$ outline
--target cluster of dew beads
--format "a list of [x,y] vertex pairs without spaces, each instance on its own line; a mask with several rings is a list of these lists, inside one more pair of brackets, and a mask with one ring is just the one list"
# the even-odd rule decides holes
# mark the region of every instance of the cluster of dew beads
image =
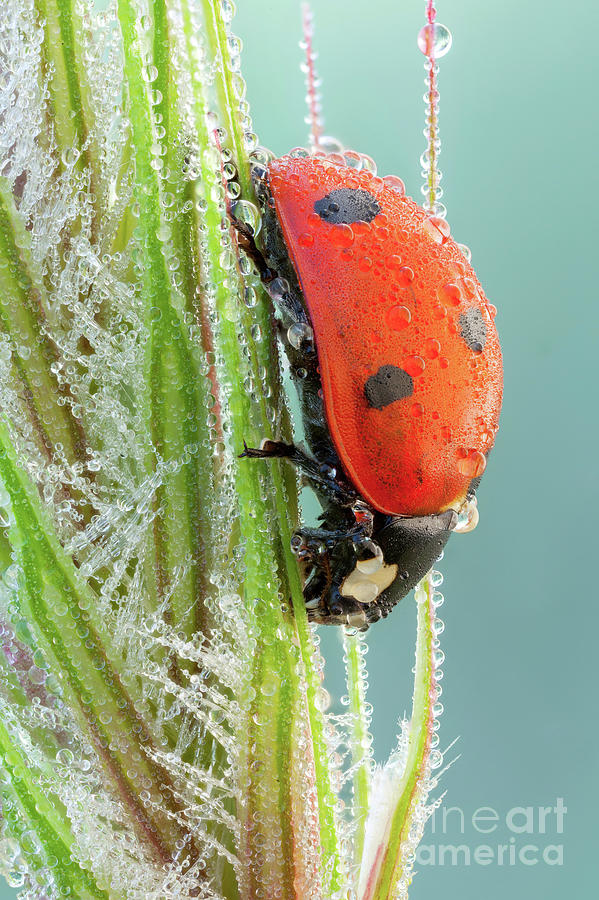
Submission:
[[427,58],[425,64],[426,75],[424,100],[426,105],[426,123],[424,131],[428,146],[420,158],[424,183],[421,189],[424,197],[424,207],[437,217],[445,218],[446,209],[440,201],[443,193],[440,183],[442,175],[438,167],[438,159],[441,147],[438,124],[439,104],[439,94],[437,84],[438,67],[436,61],[447,53],[451,47],[452,41],[451,33],[447,27],[436,22],[436,9],[432,0],[426,0],[426,14],[427,22],[419,32],[417,41],[419,49]]
[[[303,158],[314,157],[321,159],[329,165],[348,167],[358,172],[367,172],[374,176],[377,176],[377,166],[374,160],[370,156],[348,148],[344,148],[342,144],[333,137],[325,136],[320,139],[319,149],[313,151],[303,147],[295,147],[287,154],[293,158]],[[393,187],[403,194],[405,190],[402,180],[393,176],[387,176],[381,180]]]

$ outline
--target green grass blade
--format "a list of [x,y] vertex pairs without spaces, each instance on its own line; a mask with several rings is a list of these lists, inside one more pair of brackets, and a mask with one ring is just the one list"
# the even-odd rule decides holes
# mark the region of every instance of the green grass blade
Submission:
[[373,790],[371,818],[367,823],[365,849],[360,877],[359,900],[387,900],[391,897],[407,897],[407,891],[411,878],[414,852],[430,810],[425,805],[431,781],[431,747],[435,726],[434,708],[438,695],[434,635],[435,617],[434,592],[429,574],[415,590],[418,614],[415,678],[411,720],[405,726],[399,759],[393,756],[380,775],[379,791]]

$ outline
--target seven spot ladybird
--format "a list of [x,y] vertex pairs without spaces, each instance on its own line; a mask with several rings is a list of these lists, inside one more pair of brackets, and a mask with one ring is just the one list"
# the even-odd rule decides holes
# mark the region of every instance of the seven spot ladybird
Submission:
[[322,527],[300,529],[291,543],[303,565],[305,601],[311,621],[364,628],[385,615],[428,572],[464,513],[476,515],[474,496],[498,427],[502,389],[502,362],[493,311],[473,270],[443,219],[432,216],[405,195],[401,181],[350,168],[340,157],[290,155],[254,167],[254,177],[263,212],[262,246],[258,250],[251,229],[234,220],[241,245],[253,260],[275,304],[293,378],[299,394],[309,455],[294,445],[266,440],[260,449],[245,448],[244,457],[284,457],[297,466],[320,499]]

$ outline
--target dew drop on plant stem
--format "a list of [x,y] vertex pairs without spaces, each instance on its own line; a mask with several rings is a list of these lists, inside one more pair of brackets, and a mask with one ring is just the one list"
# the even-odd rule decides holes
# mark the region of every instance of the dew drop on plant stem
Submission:
[[78,149],[73,147],[69,147],[64,149],[61,154],[61,160],[65,166],[73,166],[77,161],[79,159],[80,153]]
[[238,200],[232,204],[231,209],[236,218],[240,221],[250,226],[253,230],[254,236],[258,235],[261,227],[261,219],[259,211],[255,204],[246,200]]
[[417,39],[418,46],[422,53],[435,59],[439,59],[447,54],[451,48],[452,44],[452,35],[449,29],[443,24],[434,22],[426,24],[419,32]]

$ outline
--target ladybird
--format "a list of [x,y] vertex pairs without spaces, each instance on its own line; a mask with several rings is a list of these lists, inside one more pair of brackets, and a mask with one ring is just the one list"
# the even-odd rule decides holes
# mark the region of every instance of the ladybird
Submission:
[[255,186],[264,211],[260,249],[250,228],[235,221],[241,245],[252,258],[274,302],[292,375],[299,394],[308,453],[296,446],[268,440],[259,448],[245,448],[243,457],[284,458],[297,466],[323,505],[319,528],[300,528],[291,544],[302,564],[307,615],[313,622],[365,628],[382,617],[430,570],[465,510],[470,508],[498,427],[502,393],[502,359],[492,308],[476,276],[444,220],[431,215],[405,195],[399,178],[384,179],[322,155],[286,156],[254,168]]

